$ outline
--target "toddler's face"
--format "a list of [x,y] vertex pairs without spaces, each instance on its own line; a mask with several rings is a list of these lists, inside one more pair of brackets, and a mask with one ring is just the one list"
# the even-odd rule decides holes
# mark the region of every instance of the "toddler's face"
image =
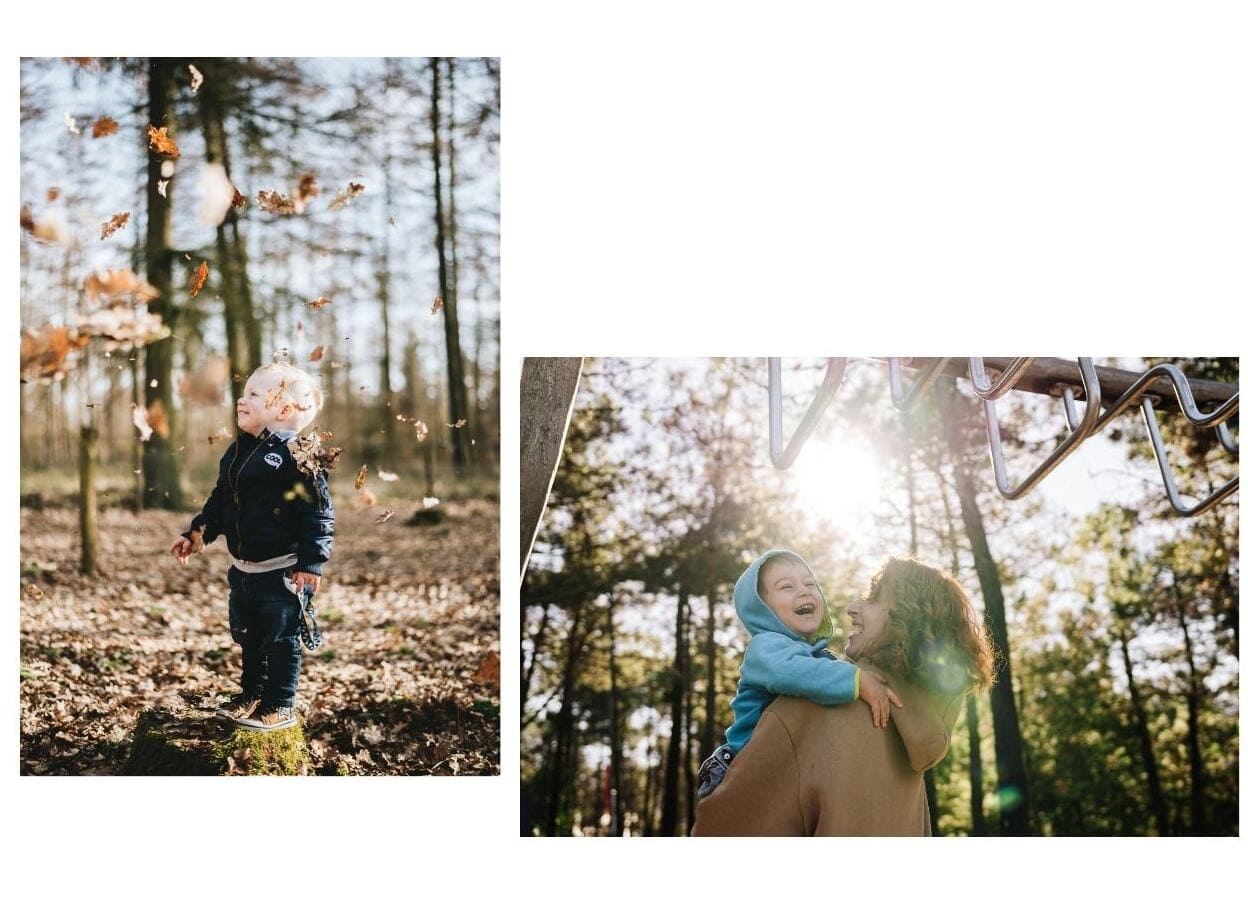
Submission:
[[239,429],[253,435],[258,435],[265,429],[274,430],[288,420],[293,410],[293,406],[288,399],[282,398],[277,382],[270,378],[253,376],[249,378],[236,405],[236,416]]
[[762,599],[788,628],[801,635],[810,635],[818,629],[823,619],[824,601],[814,576],[808,568],[794,561],[786,559],[779,559],[768,564],[763,571],[760,590]]

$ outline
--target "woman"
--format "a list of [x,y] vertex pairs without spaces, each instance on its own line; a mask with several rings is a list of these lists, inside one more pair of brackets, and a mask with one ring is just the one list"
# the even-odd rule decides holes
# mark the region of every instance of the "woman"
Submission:
[[945,757],[965,693],[992,684],[993,657],[991,645],[963,589],[953,578],[913,560],[893,558],[873,576],[867,595],[848,606],[851,628],[844,654],[862,666],[884,673],[904,704],[893,708],[888,729],[874,728],[866,706],[827,707],[792,697],[779,697],[766,709],[752,737],[718,788],[698,805],[693,835],[931,835],[931,827],[922,773]]

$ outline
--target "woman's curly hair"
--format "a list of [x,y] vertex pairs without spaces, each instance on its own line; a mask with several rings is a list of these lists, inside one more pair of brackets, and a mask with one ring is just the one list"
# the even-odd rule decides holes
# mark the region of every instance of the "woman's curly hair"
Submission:
[[887,584],[892,596],[886,640],[871,658],[885,670],[915,681],[931,690],[948,694],[990,687],[994,683],[996,658],[992,643],[962,586],[949,574],[911,559],[894,557],[887,560],[871,579],[868,595],[873,601]]

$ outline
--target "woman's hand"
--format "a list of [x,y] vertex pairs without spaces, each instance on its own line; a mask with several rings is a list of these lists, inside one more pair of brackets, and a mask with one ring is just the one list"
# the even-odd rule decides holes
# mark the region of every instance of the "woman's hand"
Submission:
[[898,695],[886,686],[888,679],[877,672],[861,669],[859,681],[859,696],[871,709],[873,723],[877,728],[887,728],[892,704],[902,709],[903,705]]

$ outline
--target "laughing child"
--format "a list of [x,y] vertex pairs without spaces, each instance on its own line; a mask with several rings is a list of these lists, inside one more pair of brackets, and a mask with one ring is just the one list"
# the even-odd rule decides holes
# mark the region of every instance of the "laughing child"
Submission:
[[901,707],[901,701],[886,685],[886,678],[836,657],[827,648],[832,626],[831,613],[811,569],[798,554],[787,550],[770,550],[753,562],[739,578],[734,589],[734,602],[738,616],[751,635],[743,657],[737,694],[731,704],[735,719],[726,732],[725,742],[699,768],[699,800],[710,794],[722,780],[730,764],[748,742],[765,708],[779,695],[802,697],[823,705],[842,705],[861,698],[870,708],[875,726],[887,727],[891,704]]
[[170,549],[181,564],[218,536],[224,534],[232,564],[228,572],[230,632],[242,649],[242,690],[220,712],[247,729],[269,731],[295,724],[294,706],[302,655],[300,639],[301,610],[300,597],[305,588],[315,593],[333,543],[334,515],[326,474],[335,454],[319,450],[319,437],[296,438],[320,410],[323,395],[312,376],[289,364],[277,363],[258,368],[248,379],[236,407],[239,436],[221,458],[217,483],[201,511]]

